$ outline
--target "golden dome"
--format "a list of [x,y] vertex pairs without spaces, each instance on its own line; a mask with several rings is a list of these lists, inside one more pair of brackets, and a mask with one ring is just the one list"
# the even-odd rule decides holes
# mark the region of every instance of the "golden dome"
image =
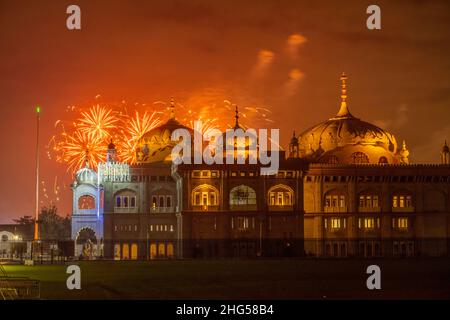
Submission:
[[173,100],[171,102],[171,111],[169,120],[164,124],[145,133],[139,141],[136,151],[136,155],[137,163],[149,163],[165,161],[171,161],[171,152],[173,148],[179,141],[172,141],[171,138],[172,132],[177,129],[186,129],[192,132],[192,130],[178,122],[175,118]]
[[303,132],[299,137],[299,147],[301,156],[309,159],[314,162],[339,163],[398,163],[397,148],[397,142],[394,136],[388,132],[374,125],[359,119],[353,116],[348,109],[346,99],[346,82],[347,78],[344,73],[341,77],[342,85],[341,106],[337,115]]

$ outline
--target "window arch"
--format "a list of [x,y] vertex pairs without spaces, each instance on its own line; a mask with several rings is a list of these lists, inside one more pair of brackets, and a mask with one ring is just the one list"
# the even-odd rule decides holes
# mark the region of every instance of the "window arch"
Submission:
[[218,200],[219,198],[219,193],[217,189],[213,186],[208,184],[204,184],[197,186],[192,192],[192,205],[195,206],[201,206],[205,209],[212,206],[218,206],[219,204]]
[[293,190],[289,187],[285,185],[281,184],[280,184],[270,188],[268,192],[268,205],[271,206],[292,206],[294,203],[294,194]]
[[358,198],[358,207],[360,211],[378,211],[380,207],[380,198],[379,193],[373,190],[365,190],[361,192],[360,191]]
[[83,210],[91,210],[96,208],[95,199],[92,195],[83,195],[78,198],[78,209]]
[[128,189],[122,189],[115,193],[115,208],[136,208],[137,206],[137,201],[136,192],[132,190]]
[[256,204],[256,193],[254,189],[248,186],[244,185],[240,185],[231,189],[230,194],[230,205],[235,206],[257,205]]
[[385,156],[381,156],[379,159],[379,164],[388,164],[388,160]]
[[361,152],[354,152],[352,155],[352,162],[355,164],[362,164],[369,163],[369,159],[367,155],[365,153]]
[[346,198],[345,193],[338,189],[332,189],[325,194],[324,205],[325,212],[337,212],[346,211]]
[[394,211],[403,211],[408,210],[413,208],[413,199],[412,194],[408,191],[398,191],[392,194],[392,207]]

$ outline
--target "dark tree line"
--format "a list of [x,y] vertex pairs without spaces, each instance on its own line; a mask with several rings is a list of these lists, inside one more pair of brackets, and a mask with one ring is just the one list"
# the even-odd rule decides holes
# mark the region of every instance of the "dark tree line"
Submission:
[[[66,240],[70,239],[71,235],[71,219],[69,216],[63,217],[57,214],[57,210],[56,206],[52,206],[48,207],[43,207],[39,215],[38,225],[39,227],[39,236],[41,240]],[[26,215],[18,219],[14,219],[14,222],[23,225],[30,226],[30,228],[34,225],[35,219],[31,216]]]

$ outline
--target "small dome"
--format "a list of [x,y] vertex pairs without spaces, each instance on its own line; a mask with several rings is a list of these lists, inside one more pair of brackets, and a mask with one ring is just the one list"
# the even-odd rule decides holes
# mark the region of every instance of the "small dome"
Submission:
[[89,168],[88,164],[86,164],[86,166],[77,171],[76,175],[76,179],[77,183],[81,184],[84,183],[88,183],[92,184],[97,183],[97,173],[93,170]]

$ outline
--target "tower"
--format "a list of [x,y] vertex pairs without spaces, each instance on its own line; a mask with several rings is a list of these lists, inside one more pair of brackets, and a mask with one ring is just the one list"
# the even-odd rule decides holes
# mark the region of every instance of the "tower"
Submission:
[[441,154],[441,163],[447,165],[449,165],[450,163],[450,149],[448,145],[447,146],[447,142],[445,139],[444,146],[442,147]]
[[299,156],[299,144],[298,139],[295,134],[295,131],[293,131],[293,135],[289,144],[289,158],[298,158]]
[[114,144],[112,140],[112,138],[108,146],[107,153],[106,161],[109,163],[113,163],[117,162],[117,152]]
[[403,143],[402,148],[399,153],[400,157],[400,162],[403,164],[409,164],[409,154],[410,154],[408,149],[407,149],[405,140],[403,140]]
[[90,168],[87,159],[85,167],[77,171],[72,187],[73,195],[72,218],[72,229],[71,236],[75,243],[75,256],[83,255],[85,259],[92,259],[103,255],[103,193],[103,188],[100,183],[98,174]]

